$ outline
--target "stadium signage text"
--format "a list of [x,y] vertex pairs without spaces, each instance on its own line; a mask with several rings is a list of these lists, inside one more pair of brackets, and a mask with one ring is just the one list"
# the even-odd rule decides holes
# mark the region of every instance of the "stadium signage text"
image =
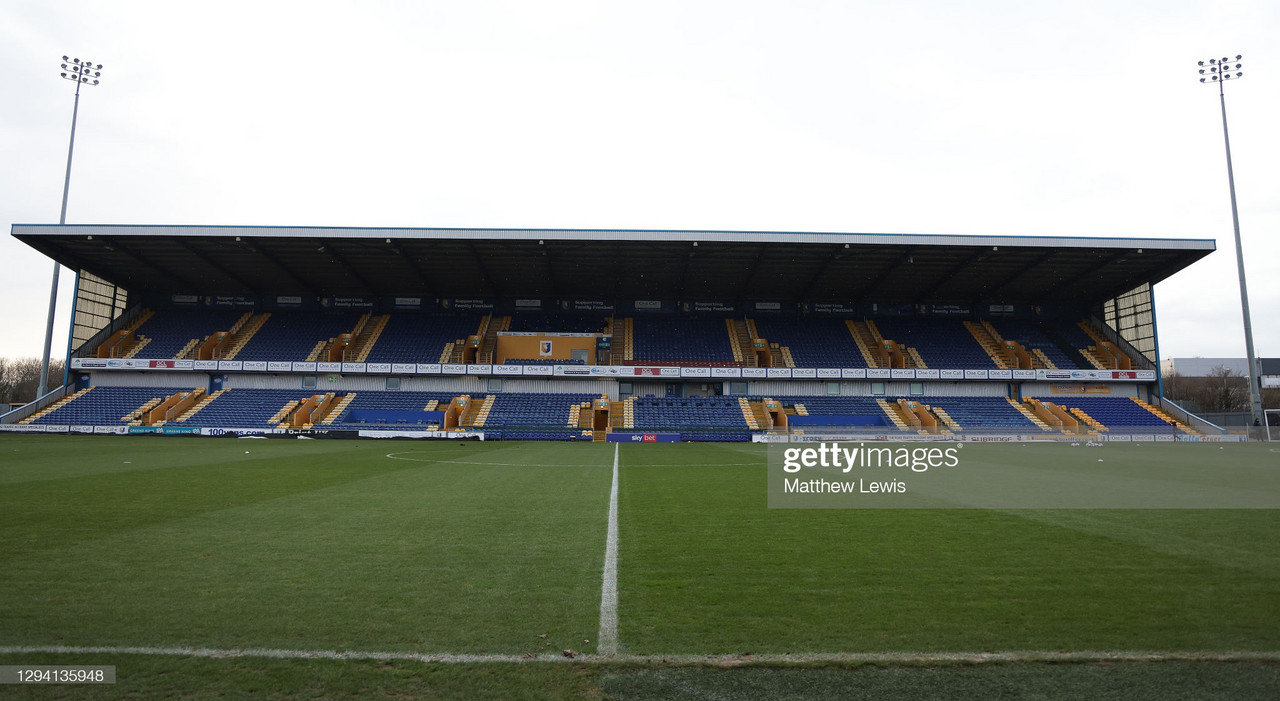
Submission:
[[71,368],[75,370],[113,370],[218,371],[369,374],[426,375],[484,375],[652,377],[779,379],[914,380],[1025,381],[1124,382],[1153,382],[1156,378],[1153,370],[1063,370],[999,369],[781,368],[641,366],[522,365],[426,363],[357,363],[266,361],[217,361],[161,359],[72,358]]
[[607,439],[610,442],[645,443],[677,443],[681,442],[681,434],[675,433],[637,432],[613,431],[608,434]]
[[561,308],[567,311],[614,312],[614,306],[612,302],[600,300],[577,300],[567,301],[567,300],[560,303]]

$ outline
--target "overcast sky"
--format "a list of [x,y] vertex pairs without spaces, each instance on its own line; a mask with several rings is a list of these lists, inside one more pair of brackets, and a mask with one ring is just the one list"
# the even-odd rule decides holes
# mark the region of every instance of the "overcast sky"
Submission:
[[[1152,1],[698,2],[118,2],[0,0],[0,223],[57,223],[75,86],[58,77],[62,54],[104,64],[102,84],[82,91],[67,223],[681,229],[956,234],[1127,236],[1216,239],[1219,251],[1156,287],[1162,357],[1245,355],[1217,88],[1198,84],[1196,60],[1243,53],[1246,77],[1225,87],[1257,351],[1280,357],[1280,210],[1280,13],[1274,0]],[[2,325],[0,356],[35,356],[41,350],[52,263],[5,233],[0,238]],[[64,271],[54,354],[64,347],[73,271]]]

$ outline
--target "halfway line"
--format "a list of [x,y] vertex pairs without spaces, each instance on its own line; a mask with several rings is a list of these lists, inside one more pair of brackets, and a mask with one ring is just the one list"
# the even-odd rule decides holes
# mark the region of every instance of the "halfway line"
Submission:
[[617,604],[617,561],[618,531],[617,518],[620,444],[615,444],[615,450],[608,516],[608,523],[602,589],[597,653],[602,656],[612,657],[618,654],[617,630],[618,621]]

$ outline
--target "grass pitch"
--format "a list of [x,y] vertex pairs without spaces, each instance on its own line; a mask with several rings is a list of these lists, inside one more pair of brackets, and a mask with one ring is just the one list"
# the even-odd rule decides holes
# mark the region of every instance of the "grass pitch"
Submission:
[[[735,460],[725,447],[649,446],[642,458],[652,466],[624,468],[621,486],[621,641],[625,650],[647,653],[765,653],[1041,650],[1280,650],[1280,520],[1274,510],[766,510],[765,485],[758,471],[716,464]],[[1057,445],[1014,446],[967,446],[966,461],[1020,458],[1096,469],[1096,455],[1104,452],[1117,467],[1138,460],[1219,461],[1217,446],[1112,446],[1100,452]],[[1280,455],[1233,445],[1231,455],[1247,455],[1280,468]]]
[[[914,688],[962,697],[1001,684],[1014,689],[1057,688],[1077,697],[1154,679],[1162,693],[1230,688],[1230,696],[1275,696],[1280,636],[1280,520],[1274,510],[838,510],[767,510],[763,449],[752,445],[623,445],[620,450],[618,604],[620,664],[491,661],[596,651],[613,446],[576,444],[335,441],[0,435],[0,663],[117,664],[120,681],[113,689],[61,688],[68,694],[170,696],[174,691],[292,696],[364,696],[371,693],[514,697],[809,694],[815,698]],[[1258,470],[1280,469],[1280,452],[1258,445],[1108,446],[1107,463],[1154,460],[1212,470],[1224,460]],[[1134,664],[938,666],[934,653],[1132,651],[1182,654],[1190,661]],[[137,647],[490,655],[465,666],[414,661],[165,657],[109,651]],[[1027,460],[1072,469],[1082,450],[1047,446],[968,446],[967,460]],[[1198,653],[1257,653],[1254,662],[1195,662]],[[737,670],[688,664],[705,655],[729,655]],[[109,650],[66,654],[30,651],[51,646]],[[827,668],[805,668],[807,654]]]
[[[57,440],[4,441],[6,465],[0,496],[1,586],[11,604],[0,616],[2,643],[121,645],[510,653],[543,652],[538,646],[580,647],[596,635],[606,513],[601,502],[610,485],[609,453],[601,446],[533,469],[519,466],[555,452],[535,446],[452,443],[423,447],[400,443],[213,439],[107,440],[71,437]],[[475,456],[500,465],[473,465]],[[387,459],[396,450],[406,459]]]

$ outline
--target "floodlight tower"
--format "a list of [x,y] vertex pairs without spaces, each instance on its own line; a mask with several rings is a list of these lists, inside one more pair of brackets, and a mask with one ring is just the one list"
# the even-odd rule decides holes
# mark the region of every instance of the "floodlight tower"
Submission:
[[1233,223],[1248,366],[1248,382],[1250,390],[1251,414],[1254,421],[1262,425],[1264,417],[1259,385],[1260,375],[1255,354],[1242,248],[1225,104],[1224,86],[1225,82],[1242,78],[1242,55],[1236,55],[1234,60],[1226,57],[1198,62],[1201,83],[1211,84],[1216,83],[1219,87],[1229,189]]
[[[59,76],[76,83],[75,97],[66,171],[59,224],[64,226],[65,222],[69,190],[80,89],[82,85],[99,85],[102,65],[63,55],[61,66],[63,71]],[[60,265],[55,259],[53,266],[53,272],[45,340],[40,377],[36,399],[42,397],[48,391],[48,376],[54,321],[59,283]]]

